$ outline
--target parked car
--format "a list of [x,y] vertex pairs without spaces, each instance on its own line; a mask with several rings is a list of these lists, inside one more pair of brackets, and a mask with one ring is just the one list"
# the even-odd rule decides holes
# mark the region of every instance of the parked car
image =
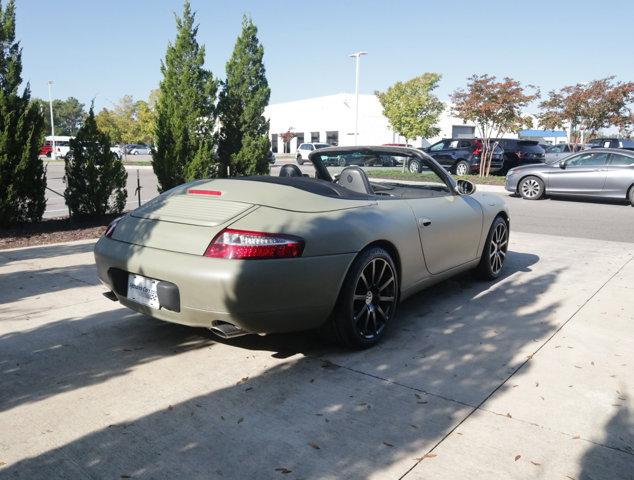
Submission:
[[318,149],[329,147],[331,146],[326,143],[303,143],[299,145],[297,151],[296,160],[299,165],[302,165],[304,162],[309,161],[308,157],[310,153]]
[[[508,253],[509,216],[503,200],[491,193],[477,194],[472,183],[462,180],[457,182],[433,159],[419,150],[390,147],[343,148],[314,151],[310,157],[316,172],[315,178],[304,177],[296,164],[283,165],[283,176],[258,176],[229,179],[199,180],[176,187],[111,223],[94,248],[98,276],[111,291],[105,295],[131,309],[161,320],[198,327],[207,327],[224,338],[253,333],[288,332],[322,327],[334,340],[353,348],[367,348],[379,342],[394,319],[399,302],[432,284],[463,271],[475,269],[483,279],[499,278]],[[414,185],[395,183],[372,184],[361,167],[346,167],[335,181],[321,159],[340,156],[353,157],[357,152],[363,155],[413,156],[432,173],[427,182]]]
[[[450,139],[444,139],[428,147],[421,149],[431,156],[447,170],[457,175],[466,175],[470,173],[478,173],[479,171],[482,152],[482,141],[479,139],[448,138]],[[503,149],[499,146],[492,142],[491,147],[495,149],[492,157],[490,171],[493,173],[502,169],[503,165]]]
[[120,146],[114,145],[116,146],[111,146],[110,149],[116,155],[119,160],[121,160],[123,156],[123,151]]
[[506,190],[518,194],[527,200],[536,200],[541,198],[545,195],[567,195],[599,197],[603,198],[627,200],[634,206],[634,151],[619,149],[591,149],[573,154],[562,160],[555,160],[545,164],[531,165],[522,166],[510,169],[506,177]]
[[629,149],[634,150],[634,140],[632,139],[601,138],[596,139],[592,140],[587,144],[591,148],[610,148]]
[[573,153],[581,151],[585,149],[585,145],[579,144],[575,144],[561,143],[559,144],[545,147],[545,162],[549,163],[553,161],[560,160],[568,156]]
[[544,163],[545,159],[545,151],[543,147],[539,145],[539,142],[534,140],[512,139],[503,138],[501,139],[492,139],[492,141],[496,141],[502,148],[504,152],[503,168],[499,172],[505,173],[512,168],[519,166],[540,163]]
[[51,157],[52,150],[52,144],[47,143],[41,146],[39,151],[38,152],[38,156],[42,156]]
[[151,148],[146,145],[139,144],[139,145],[132,145],[128,152],[131,155],[150,155],[151,153]]

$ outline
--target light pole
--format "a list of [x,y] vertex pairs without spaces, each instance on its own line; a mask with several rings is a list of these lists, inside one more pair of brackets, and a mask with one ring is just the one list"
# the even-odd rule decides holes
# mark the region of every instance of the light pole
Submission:
[[55,140],[54,123],[53,110],[51,92],[51,87],[54,82],[49,80],[48,83],[49,105],[50,115],[51,128],[52,142],[52,159],[56,160],[56,145]]
[[359,77],[360,61],[360,57],[368,53],[364,51],[360,51],[350,54],[349,57],[355,57],[355,131],[354,135],[355,139],[355,147],[358,143],[358,123],[359,101]]

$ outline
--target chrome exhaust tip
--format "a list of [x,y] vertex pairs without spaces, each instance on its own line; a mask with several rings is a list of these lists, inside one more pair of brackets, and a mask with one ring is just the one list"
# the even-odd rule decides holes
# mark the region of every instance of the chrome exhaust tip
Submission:
[[228,339],[237,337],[249,334],[249,333],[230,323],[221,321],[213,321],[212,325],[209,329],[211,332],[223,339]]

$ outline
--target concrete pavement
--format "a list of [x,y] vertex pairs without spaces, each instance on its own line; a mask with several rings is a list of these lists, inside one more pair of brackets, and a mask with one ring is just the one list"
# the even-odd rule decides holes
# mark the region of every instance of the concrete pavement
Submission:
[[327,346],[309,334],[258,336],[219,341],[205,332],[148,319],[104,298],[95,276],[91,241],[0,252],[0,478],[369,478],[376,479],[461,478],[480,479],[503,478],[633,479],[634,475],[634,343],[631,331],[634,313],[634,244],[513,232],[505,277],[496,283],[477,282],[467,274],[442,283],[405,302],[384,343],[368,351],[350,352]]

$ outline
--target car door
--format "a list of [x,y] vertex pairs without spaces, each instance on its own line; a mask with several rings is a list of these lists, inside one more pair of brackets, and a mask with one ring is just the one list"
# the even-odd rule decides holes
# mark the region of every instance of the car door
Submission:
[[413,212],[418,228],[421,247],[427,269],[432,274],[438,274],[477,258],[482,230],[483,214],[482,207],[475,199],[467,195],[460,195],[453,192],[448,184],[432,170],[427,170],[425,183],[412,189],[414,193],[406,200]]
[[634,183],[634,151],[632,156],[626,153],[614,153],[610,154],[607,170],[607,175],[602,194],[602,196],[624,199],[629,189]]
[[451,140],[443,140],[429,147],[428,152],[434,159],[444,167],[447,168],[451,167],[453,164],[453,160],[451,156],[451,151],[450,146]]
[[574,155],[563,160],[563,168],[555,169],[549,173],[547,191],[553,193],[568,194],[597,195],[601,193],[603,189],[607,175],[607,163],[609,154],[605,152],[594,152],[590,151]]

